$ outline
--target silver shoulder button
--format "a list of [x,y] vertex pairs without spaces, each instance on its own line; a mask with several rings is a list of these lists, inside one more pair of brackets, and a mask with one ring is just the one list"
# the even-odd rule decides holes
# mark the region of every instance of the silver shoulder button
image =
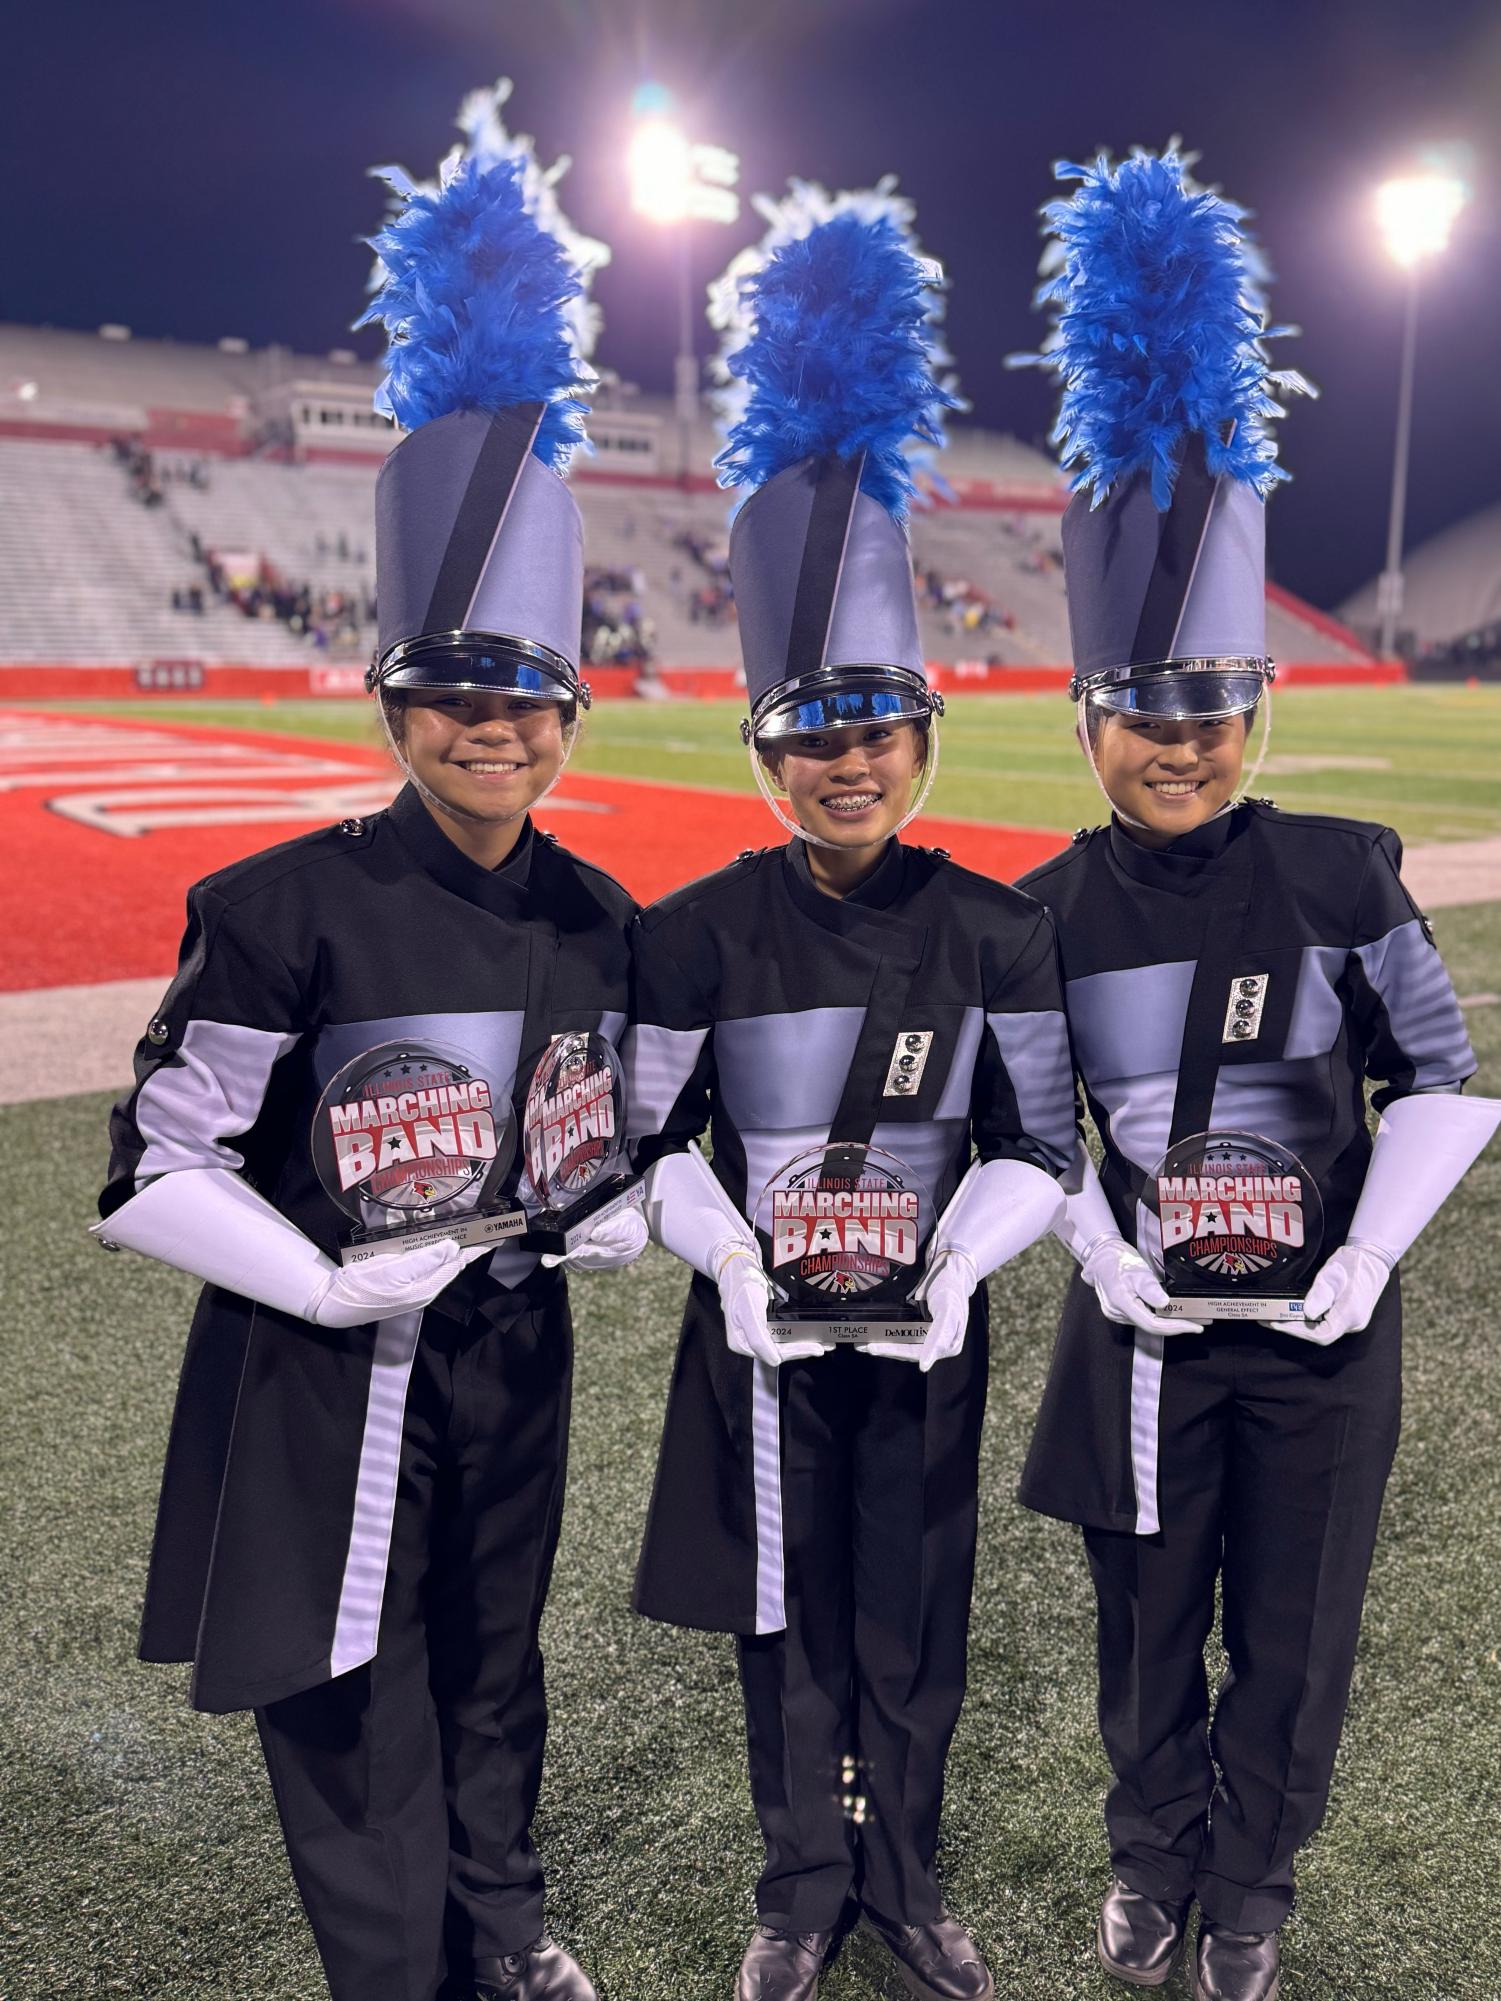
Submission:
[[366,822],[360,817],[349,817],[340,822],[339,830],[347,836],[358,837],[364,833]]
[[146,1030],[146,1039],[155,1046],[161,1046],[169,1040],[170,1030],[165,1020],[158,1016],[152,1019]]

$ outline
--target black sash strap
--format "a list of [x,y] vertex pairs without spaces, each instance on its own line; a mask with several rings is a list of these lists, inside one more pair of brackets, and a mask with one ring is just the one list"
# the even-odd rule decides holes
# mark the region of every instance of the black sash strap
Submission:
[[[519,1186],[526,1158],[521,1129],[529,1085],[537,1064],[550,1045],[553,996],[559,948],[557,925],[534,915],[526,923],[528,958],[524,1011],[512,1097],[517,1136],[516,1152],[497,1192],[513,1197]],[[465,1324],[488,1304],[497,1312],[511,1310],[489,1275],[490,1258],[475,1259],[442,1293],[433,1308]],[[534,853],[531,866],[535,872],[543,857]]]
[[1221,1065],[1225,1015],[1230,984],[1240,962],[1245,923],[1251,895],[1251,871],[1241,870],[1227,902],[1204,897],[1204,923],[1195,972],[1186,1009],[1169,1141],[1170,1146],[1208,1129]]
[[[1209,1129],[1224,1047],[1224,1024],[1230,984],[1240,965],[1247,918],[1253,892],[1253,871],[1248,857],[1241,866],[1223,878],[1218,896],[1205,889],[1195,900],[1202,916],[1196,964],[1185,1013],[1168,1146]],[[1148,1171],[1126,1161],[1118,1171],[1113,1154],[1108,1151],[1100,1176],[1108,1196],[1124,1195],[1124,1204],[1114,1202],[1118,1217],[1123,1213],[1128,1236],[1134,1241],[1134,1213],[1149,1177]]]
[[[529,955],[524,1013],[513,1094],[513,1106],[519,1124],[523,1116],[532,1075],[552,1042],[552,1005],[559,948],[557,925],[535,916],[529,922]],[[518,1184],[525,1150],[518,1145],[516,1160],[506,1183],[511,1192]]]
[[825,1173],[860,1172],[873,1131],[880,1118],[886,1078],[897,1037],[901,1033],[912,985],[922,957],[921,942],[911,948],[882,951],[874,972],[863,1021],[828,1137],[832,1151],[826,1156]]

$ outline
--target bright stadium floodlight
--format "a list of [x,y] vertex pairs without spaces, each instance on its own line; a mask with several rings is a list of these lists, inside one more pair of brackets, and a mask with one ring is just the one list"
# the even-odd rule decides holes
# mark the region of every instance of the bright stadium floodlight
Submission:
[[1465,184],[1450,175],[1431,172],[1388,180],[1376,190],[1375,202],[1378,221],[1390,256],[1403,270],[1411,270],[1425,258],[1439,255],[1447,248],[1454,225],[1468,200]]
[[686,483],[690,466],[693,426],[698,413],[699,369],[695,349],[689,226],[695,222],[734,223],[741,207],[735,190],[739,174],[739,156],[717,145],[692,143],[672,117],[672,95],[659,84],[643,84],[637,91],[632,105],[637,119],[628,150],[627,169],[632,209],[650,222],[677,231],[678,350],[675,362],[675,400],[680,442],[680,476]]
[[1402,552],[1411,427],[1420,271],[1425,262],[1439,257],[1448,246],[1453,229],[1469,197],[1465,183],[1453,174],[1432,169],[1384,181],[1375,192],[1375,212],[1389,255],[1406,276],[1406,292],[1396,438],[1385,567],[1376,586],[1380,653],[1388,658],[1395,650],[1404,594]]
[[689,213],[689,187],[692,176],[691,148],[680,130],[665,119],[655,118],[643,122],[632,137],[628,157],[632,209],[652,221],[666,226],[683,222]]

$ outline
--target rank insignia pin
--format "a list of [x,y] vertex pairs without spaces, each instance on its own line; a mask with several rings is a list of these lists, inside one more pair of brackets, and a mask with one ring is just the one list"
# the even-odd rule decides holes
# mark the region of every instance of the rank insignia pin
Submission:
[[909,1097],[917,1092],[933,1039],[933,1031],[904,1031],[897,1036],[887,1073],[883,1096]]
[[1231,981],[1222,1039],[1226,1043],[1239,1043],[1258,1038],[1269,982],[1269,974],[1259,973],[1238,976]]

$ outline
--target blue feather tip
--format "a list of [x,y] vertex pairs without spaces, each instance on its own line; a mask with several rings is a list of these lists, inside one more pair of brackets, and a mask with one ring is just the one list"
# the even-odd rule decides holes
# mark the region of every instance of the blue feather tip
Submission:
[[946,360],[932,332],[940,312],[941,269],[919,254],[909,230],[910,206],[891,194],[889,182],[870,194],[830,198],[821,190],[796,184],[786,204],[759,203],[774,225],[757,254],[732,266],[721,289],[720,317],[732,330],[723,358],[724,371],[744,385],[725,448],[715,461],[722,486],[756,488],[805,457],[865,455],[860,487],[901,522],[916,491],[912,464],[923,448],[943,447],[942,413],[964,406],[949,381],[935,378],[935,364]]
[[579,354],[573,306],[584,290],[584,279],[559,239],[538,222],[527,200],[524,155],[456,157],[447,162],[437,188],[416,185],[397,169],[376,170],[392,187],[397,212],[369,243],[380,261],[376,294],[356,325],[383,324],[388,332],[387,373],[375,395],[375,407],[410,430],[457,410],[498,411],[516,403],[538,402],[546,406],[533,450],[543,462],[561,473],[585,438],[580,391],[591,386],[591,373]]
[[1284,413],[1272,391],[1312,391],[1300,375],[1271,369],[1264,341],[1297,330],[1267,325],[1261,254],[1243,227],[1246,211],[1190,181],[1184,156],[1171,148],[1159,156],[1140,151],[1114,169],[1104,154],[1090,167],[1061,161],[1054,177],[1081,182],[1075,194],[1042,210],[1050,242],[1036,304],[1051,311],[1055,329],[1041,353],[1013,359],[1053,370],[1063,389],[1053,437],[1075,489],[1090,487],[1097,507],[1118,482],[1146,472],[1157,509],[1168,508],[1187,434],[1201,435],[1210,472],[1244,481],[1264,497],[1284,478],[1268,423]]

